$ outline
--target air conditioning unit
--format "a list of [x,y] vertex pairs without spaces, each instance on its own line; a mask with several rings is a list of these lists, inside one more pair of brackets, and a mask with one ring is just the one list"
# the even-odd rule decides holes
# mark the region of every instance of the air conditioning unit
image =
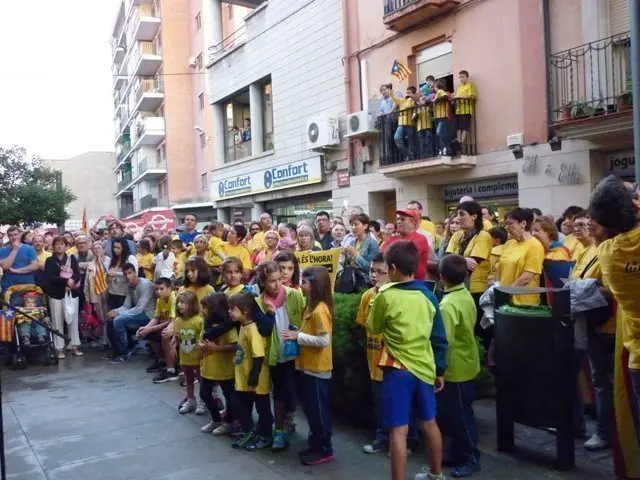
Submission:
[[191,68],[196,68],[197,64],[197,62],[196,57],[189,57],[188,62],[188,67]]
[[314,117],[307,119],[307,146],[309,150],[319,150],[340,144],[339,123],[337,117],[326,115],[319,115]]
[[524,138],[523,133],[518,133],[514,134],[511,134],[507,136],[507,141],[506,139],[507,146],[508,148],[512,148],[518,146],[524,146]]
[[368,135],[374,135],[378,133],[378,131],[375,127],[375,120],[371,112],[366,110],[347,115],[347,132],[346,137],[356,137]]

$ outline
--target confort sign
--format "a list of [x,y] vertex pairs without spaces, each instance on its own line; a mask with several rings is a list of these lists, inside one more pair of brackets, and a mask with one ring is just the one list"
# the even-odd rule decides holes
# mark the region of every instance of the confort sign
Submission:
[[212,200],[222,200],[269,191],[322,182],[322,171],[321,160],[319,156],[314,158],[259,170],[244,175],[224,176],[216,176],[211,185]]

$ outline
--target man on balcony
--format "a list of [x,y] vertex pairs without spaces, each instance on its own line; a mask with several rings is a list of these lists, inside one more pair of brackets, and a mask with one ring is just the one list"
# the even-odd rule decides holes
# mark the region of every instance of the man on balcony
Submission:
[[407,86],[406,93],[404,99],[397,97],[391,90],[391,95],[393,99],[399,106],[399,113],[398,126],[394,136],[394,140],[402,155],[401,160],[411,160],[416,158],[415,145],[415,128],[413,116],[415,112],[417,96],[417,89],[413,86]]
[[389,163],[390,158],[394,149],[393,137],[397,127],[396,115],[391,115],[398,110],[398,105],[395,100],[391,97],[392,84],[384,84],[380,86],[380,92],[382,97],[379,109],[377,127],[381,130],[382,144],[382,148],[381,155],[383,164]]
[[476,92],[474,86],[469,80],[469,72],[462,69],[459,73],[459,80],[460,84],[455,95],[455,113],[457,136],[457,142],[462,146],[464,146],[468,133],[471,128],[471,122],[474,111]]

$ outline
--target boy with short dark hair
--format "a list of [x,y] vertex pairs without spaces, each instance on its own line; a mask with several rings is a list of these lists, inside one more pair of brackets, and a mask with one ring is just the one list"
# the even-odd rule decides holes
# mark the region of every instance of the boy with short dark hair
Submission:
[[477,310],[473,298],[465,286],[465,281],[468,266],[464,257],[455,254],[445,256],[440,263],[440,276],[445,288],[445,295],[440,305],[449,347],[447,353],[447,370],[444,376],[445,384],[438,397],[438,420],[445,434],[451,438],[451,458],[446,459],[455,465],[451,475],[455,478],[468,477],[480,470],[480,453],[478,449],[478,431],[472,406],[474,395],[474,380],[480,372],[479,354],[474,332],[477,316]]
[[469,73],[465,70],[461,70],[458,77],[460,83],[455,95],[456,103],[455,112],[457,136],[458,143],[464,146],[468,133],[471,128],[471,120],[475,110],[476,91],[473,85],[469,80]]
[[438,141],[439,155],[446,156],[451,155],[450,142],[451,120],[450,93],[445,90],[447,84],[442,80],[438,80],[435,85],[436,89],[433,102],[434,104],[433,110],[434,114],[435,130]]
[[383,335],[382,348],[378,364],[383,369],[382,392],[382,416],[384,425],[389,428],[391,459],[391,480],[404,480],[406,469],[406,441],[412,409],[422,429],[428,448],[428,463],[431,469],[415,475],[416,480],[444,479],[441,469],[442,457],[442,441],[439,429],[435,421],[436,407],[435,393],[443,388],[443,375],[446,368],[447,342],[445,330],[435,297],[427,288],[425,282],[413,279],[420,259],[418,249],[412,242],[400,241],[390,245],[385,258],[389,271],[389,282],[381,287],[372,304],[367,323],[368,330],[373,334]]

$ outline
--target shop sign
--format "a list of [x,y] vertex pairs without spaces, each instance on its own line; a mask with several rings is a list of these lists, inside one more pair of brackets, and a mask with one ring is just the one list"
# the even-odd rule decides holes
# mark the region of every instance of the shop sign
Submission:
[[221,200],[255,194],[267,191],[276,190],[322,182],[322,174],[321,157],[314,158],[259,170],[242,175],[217,176],[211,185],[212,200]]
[[444,186],[443,193],[443,199],[446,201],[457,201],[464,196],[470,196],[476,199],[510,196],[518,196],[518,181],[516,176],[510,178],[505,178],[459,184],[449,185]]
[[634,177],[635,173],[634,167],[635,163],[634,150],[626,150],[624,151],[620,151],[612,152],[606,155],[606,175],[610,175],[612,174],[621,177]]
[[342,188],[343,187],[349,187],[350,185],[350,172],[347,168],[343,170],[338,170],[337,173],[337,177],[338,187]]

